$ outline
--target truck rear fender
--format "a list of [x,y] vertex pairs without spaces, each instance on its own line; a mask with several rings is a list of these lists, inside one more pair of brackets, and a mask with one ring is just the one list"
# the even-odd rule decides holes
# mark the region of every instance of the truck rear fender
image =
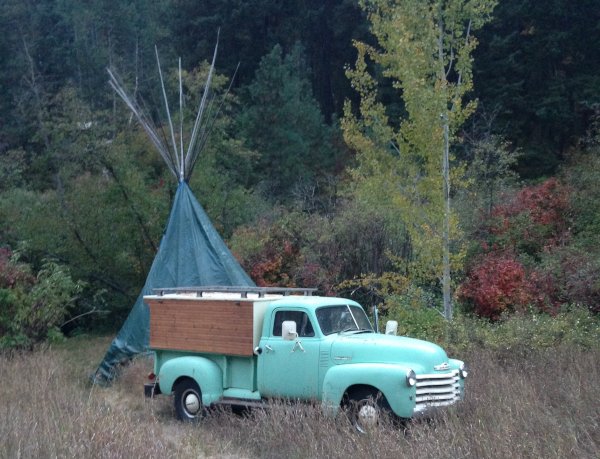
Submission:
[[223,376],[220,367],[212,361],[206,358],[195,356],[187,356],[170,359],[162,365],[158,376],[160,389],[163,394],[171,394],[176,383],[183,378],[190,378],[194,380],[200,388],[202,395],[202,404],[208,405],[221,399],[223,394]]
[[416,387],[409,387],[406,382],[406,374],[411,368],[396,364],[360,363],[362,364],[348,364],[331,367],[326,373],[323,383],[323,391],[322,402],[325,409],[335,415],[341,404],[344,395],[348,389],[354,386],[370,386],[379,391],[383,394],[396,415],[407,418],[412,416],[415,403]]

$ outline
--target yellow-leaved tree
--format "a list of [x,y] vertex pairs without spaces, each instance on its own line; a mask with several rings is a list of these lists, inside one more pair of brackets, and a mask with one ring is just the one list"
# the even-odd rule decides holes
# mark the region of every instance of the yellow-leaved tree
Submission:
[[[451,270],[461,266],[464,251],[460,242],[460,230],[450,202],[452,188],[460,185],[462,169],[450,152],[460,127],[476,108],[476,101],[467,98],[472,86],[472,53],[478,43],[473,34],[490,19],[496,0],[361,0],[361,7],[367,12],[372,31],[379,45],[376,49],[361,42],[354,43],[359,54],[355,66],[347,70],[347,75],[361,99],[358,108],[346,103],[342,125],[346,142],[357,152],[357,165],[352,171],[355,197],[389,213],[404,227],[410,238],[412,252],[407,264],[408,277],[420,282],[438,283],[442,285],[445,318],[452,320],[451,283]],[[378,96],[379,83],[370,70],[368,59],[391,81],[395,97],[402,98],[404,114],[391,120]]]

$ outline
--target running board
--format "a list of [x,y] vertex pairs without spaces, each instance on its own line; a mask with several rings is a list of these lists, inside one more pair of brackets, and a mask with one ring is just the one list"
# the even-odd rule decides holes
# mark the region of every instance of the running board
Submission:
[[268,403],[266,401],[260,400],[239,399],[235,398],[224,397],[222,399],[212,403],[211,406],[235,406],[253,408],[263,408],[267,407]]

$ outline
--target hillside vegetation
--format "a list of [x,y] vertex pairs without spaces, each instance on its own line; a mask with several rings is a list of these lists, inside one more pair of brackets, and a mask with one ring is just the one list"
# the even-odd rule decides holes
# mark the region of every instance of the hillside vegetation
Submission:
[[[597,0],[540,2],[533,0],[317,0],[197,2],[193,0],[53,1],[5,0],[0,7],[0,320],[0,457],[52,457],[435,458],[600,458],[600,186],[600,7]],[[182,58],[183,109],[184,131],[192,124],[218,35],[219,51],[212,89],[223,104],[189,184],[241,265],[259,286],[317,287],[321,294],[351,297],[366,307],[378,306],[381,321],[398,320],[400,334],[433,341],[470,366],[464,401],[429,418],[405,423],[387,422],[364,435],[357,434],[344,415],[327,419],[318,406],[281,401],[244,413],[214,410],[196,425],[175,422],[171,398],[144,399],[142,382],[152,367],[151,357],[141,356],[119,367],[120,375],[109,389],[90,384],[90,377],[137,297],[157,251],[177,185],[141,128],[107,84],[107,66],[120,75],[127,90],[142,102],[160,129],[160,91],[154,45],[160,53],[167,93],[173,101],[179,97],[178,56]],[[442,317],[451,304],[454,308],[453,321]]]
[[[499,322],[512,314],[531,314],[548,324],[572,310],[598,312],[600,301],[599,187],[600,169],[598,11],[596,1],[554,2],[552,8],[541,8],[534,1],[416,2],[359,1],[287,2],[285,10],[276,2],[238,1],[212,5],[187,2],[132,0],[113,5],[105,2],[4,2],[0,7],[0,53],[5,64],[0,71],[0,224],[0,348],[32,349],[39,342],[90,332],[114,331],[124,320],[145,279],[164,230],[176,184],[145,135],[107,85],[106,66],[118,71],[128,89],[146,102],[156,120],[160,97],[154,58],[154,44],[161,52],[168,94],[178,94],[177,55],[183,57],[184,116],[191,124],[217,34],[222,26],[213,89],[224,103],[190,184],[223,238],[258,285],[318,287],[321,293],[354,297],[368,308],[379,304],[383,319],[399,319],[409,333],[443,327],[438,316],[443,297],[453,300],[459,322],[476,316]],[[388,14],[395,7],[415,12],[417,7],[438,14],[446,26],[439,42],[415,33],[393,36],[411,27],[435,35],[438,22],[425,15]],[[442,182],[448,183],[449,211],[442,210]],[[448,162],[443,180],[441,164],[443,132]],[[239,59],[242,63],[230,93],[224,95]],[[442,47],[430,56],[419,52],[435,42]],[[430,65],[439,57],[443,73]],[[389,44],[408,43],[402,50]]]

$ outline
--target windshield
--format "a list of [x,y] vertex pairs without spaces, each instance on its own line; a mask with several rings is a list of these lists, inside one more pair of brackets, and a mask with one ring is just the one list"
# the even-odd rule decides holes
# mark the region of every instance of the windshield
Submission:
[[342,332],[373,332],[372,327],[363,309],[360,307],[352,305],[341,305],[339,306],[331,306],[319,308],[316,312],[317,319],[322,332],[325,335]]

